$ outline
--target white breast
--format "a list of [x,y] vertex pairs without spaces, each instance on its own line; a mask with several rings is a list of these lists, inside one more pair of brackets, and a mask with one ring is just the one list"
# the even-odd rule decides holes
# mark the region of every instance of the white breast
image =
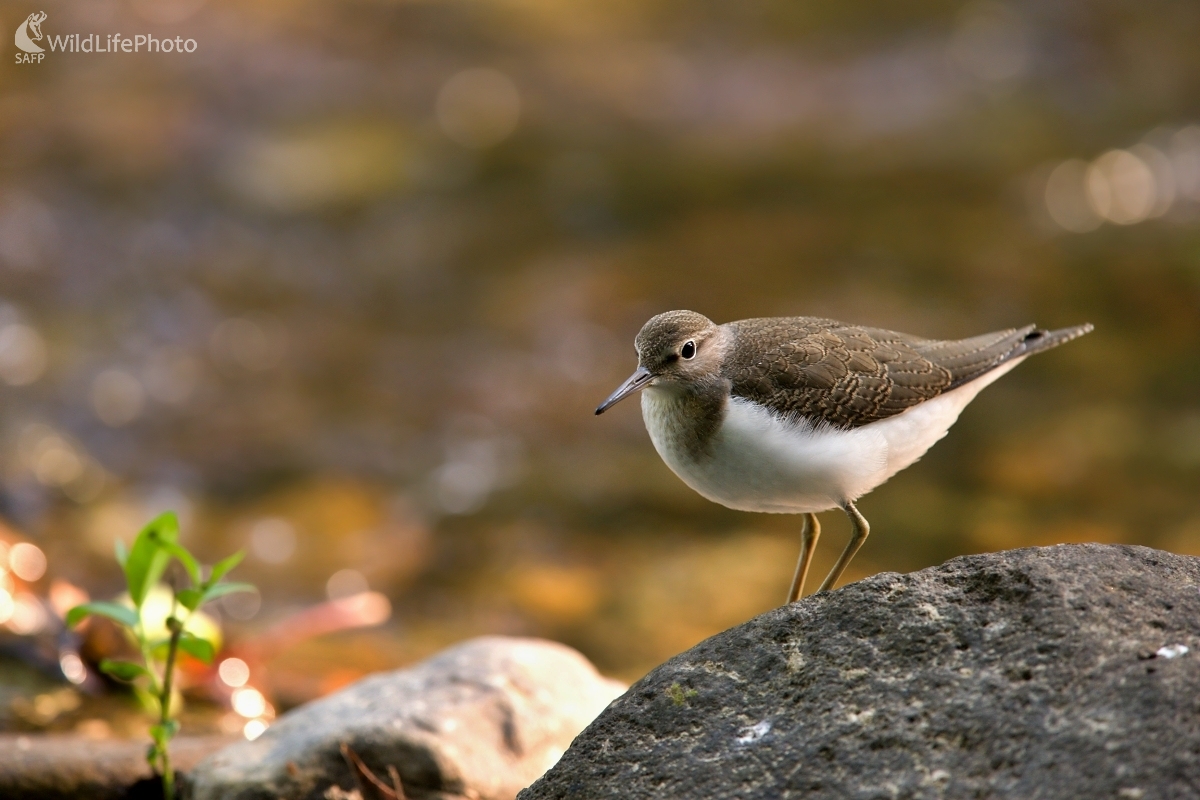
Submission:
[[689,486],[709,500],[740,510],[776,513],[821,512],[857,499],[921,457],[935,443],[943,437],[968,403],[984,388],[1024,359],[1015,359],[980,378],[892,417],[849,430],[783,419],[762,406],[741,398],[730,398],[722,425],[705,454],[695,458],[683,445],[681,433],[688,424],[671,392],[652,386],[643,391],[642,414],[655,447],[666,464]]

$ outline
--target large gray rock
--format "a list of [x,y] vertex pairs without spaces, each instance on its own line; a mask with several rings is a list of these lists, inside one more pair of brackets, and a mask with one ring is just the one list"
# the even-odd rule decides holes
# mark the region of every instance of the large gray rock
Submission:
[[483,637],[455,646],[411,668],[369,677],[340,692],[286,713],[258,739],[234,745],[203,761],[189,777],[189,796],[195,800],[308,800],[339,795],[330,786],[351,789],[355,783],[339,749],[344,741],[387,783],[389,764],[397,769],[407,797],[512,799],[559,758],[576,734],[624,689],[624,685],[601,677],[587,660],[573,649],[549,641],[501,637]]
[[909,575],[885,574],[778,609],[716,636],[654,670],[602,714],[544,777],[520,795],[520,800],[615,798],[998,798],[1146,798],[1200,798],[1200,560],[1134,546],[1072,545],[967,557]]

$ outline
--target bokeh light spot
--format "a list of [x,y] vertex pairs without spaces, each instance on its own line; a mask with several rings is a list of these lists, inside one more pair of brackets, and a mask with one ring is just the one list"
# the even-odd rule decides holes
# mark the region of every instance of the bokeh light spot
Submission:
[[39,482],[45,485],[63,486],[77,479],[84,472],[84,462],[72,446],[60,437],[51,435],[44,438],[39,442],[33,466],[33,471]]
[[1153,173],[1143,161],[1129,151],[1121,150],[1112,150],[1097,158],[1087,170],[1086,178],[1087,196],[1092,209],[1101,217],[1116,224],[1127,225],[1143,221],[1150,215],[1154,208],[1156,199],[1156,186]]
[[21,542],[12,546],[8,559],[11,570],[18,577],[27,582],[32,582],[41,578],[45,573],[47,566],[47,559],[42,550],[35,545],[27,542]]
[[350,597],[369,591],[369,583],[363,574],[353,569],[344,569],[336,572],[327,580],[326,587],[327,596],[334,600]]
[[64,676],[72,683],[77,685],[83,683],[86,679],[87,675],[87,671],[79,655],[69,652],[61,655],[59,662]]
[[40,334],[32,327],[17,322],[0,328],[0,379],[11,386],[23,386],[34,382],[43,374],[47,363],[47,348]]
[[141,413],[144,407],[145,395],[143,387],[136,377],[121,369],[109,369],[99,374],[93,382],[91,390],[91,400],[97,416],[105,424],[111,427],[121,427],[135,420]]
[[277,517],[260,519],[253,525],[250,535],[250,551],[260,560],[270,564],[283,564],[295,554],[296,544],[295,529],[288,521]]
[[267,705],[265,698],[257,689],[245,687],[234,691],[231,697],[231,704],[235,712],[246,718],[255,718],[260,716],[266,711]]
[[1085,233],[1096,229],[1104,222],[1088,202],[1086,187],[1087,163],[1077,158],[1063,162],[1051,172],[1046,184],[1044,196],[1046,209],[1051,219],[1065,230],[1076,233]]
[[20,635],[31,635],[42,631],[48,621],[48,616],[44,607],[37,597],[27,592],[20,592],[13,598],[14,606],[7,624],[10,630]]
[[353,619],[354,624],[364,626],[370,626],[384,623],[390,618],[392,609],[389,599],[380,592],[368,591],[340,599],[335,601],[344,613]]
[[243,729],[243,733],[246,739],[252,741],[256,739],[264,733],[268,726],[266,722],[258,719],[247,721]]
[[221,680],[228,685],[235,688],[243,687],[248,682],[250,675],[249,666],[242,659],[233,657],[223,660],[218,669],[218,674]]
[[1176,132],[1171,136],[1168,147],[1168,154],[1171,162],[1178,193],[1194,201],[1200,201],[1200,125],[1190,125]]
[[1155,218],[1163,216],[1170,210],[1176,198],[1176,182],[1173,164],[1166,154],[1157,148],[1145,143],[1141,143],[1129,148],[1129,152],[1141,161],[1149,170],[1153,178],[1153,196],[1148,217]]
[[10,592],[0,588],[0,624],[5,624],[11,619],[15,610],[15,602]]
[[261,595],[256,591],[253,592],[240,592],[225,596],[221,600],[221,609],[232,618],[241,621],[246,621],[254,618],[261,608],[262,602]]
[[436,115],[442,131],[452,140],[466,147],[481,149],[498,144],[516,131],[520,113],[520,95],[513,81],[503,73],[491,68],[475,68],[461,71],[449,79],[440,89],[436,103]]
[[142,378],[149,395],[156,401],[173,405],[183,404],[191,397],[198,384],[200,376],[200,365],[196,358],[177,348],[165,347],[157,350],[150,356],[142,372]]

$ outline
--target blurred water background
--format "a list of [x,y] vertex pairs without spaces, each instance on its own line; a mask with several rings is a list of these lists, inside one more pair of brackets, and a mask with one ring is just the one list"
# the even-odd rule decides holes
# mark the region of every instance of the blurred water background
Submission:
[[[1096,323],[1095,334],[1025,364],[977,399],[943,443],[860,504],[875,530],[847,577],[924,568],[959,554],[1061,542],[1128,542],[1200,555],[1200,6],[1190,0],[858,3],[482,0],[231,2],[227,0],[4,0],[0,31],[44,9],[43,31],[194,38],[195,53],[47,53],[44,63],[0,68],[0,513],[12,559],[4,578],[0,725],[104,727],[113,714],[55,686],[87,683],[54,611],[82,596],[111,597],[122,589],[112,545],[167,507],[180,512],[187,545],[210,561],[240,547],[250,553],[237,575],[262,589],[219,609],[229,652],[255,651],[257,698],[243,695],[241,718],[270,720],[261,700],[283,708],[482,632],[547,636],[578,647],[605,672],[631,680],[674,653],[783,601],[799,542],[797,518],[737,513],[703,501],[669,472],[651,448],[635,402],[595,419],[592,410],[636,365],[631,339],[648,316],[687,307],[717,319],[810,313],[946,339],[1023,324]],[[849,530],[831,513],[814,571],[827,570]],[[226,686],[247,684],[235,663]]]

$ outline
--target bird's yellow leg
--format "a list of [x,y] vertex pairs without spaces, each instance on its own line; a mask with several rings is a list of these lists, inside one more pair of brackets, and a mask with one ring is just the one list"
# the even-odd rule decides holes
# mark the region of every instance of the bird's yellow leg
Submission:
[[802,544],[794,576],[788,596],[787,603],[796,602],[801,596],[812,557],[820,535],[820,525],[814,513],[805,513],[801,532]]
[[832,588],[869,535],[870,528],[868,523],[852,502],[846,502],[844,509],[850,520],[852,527],[851,537],[846,547],[825,580],[819,588],[818,593]]

